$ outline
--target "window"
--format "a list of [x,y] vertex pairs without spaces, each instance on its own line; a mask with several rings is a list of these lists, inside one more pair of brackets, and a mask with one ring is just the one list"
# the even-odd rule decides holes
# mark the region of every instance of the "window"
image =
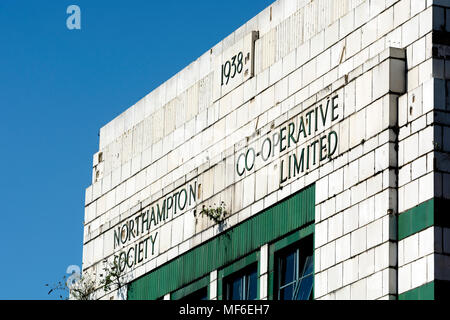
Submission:
[[209,290],[208,290],[210,279],[209,275],[195,281],[171,293],[171,300],[183,300],[192,301],[209,300]]
[[205,287],[181,298],[180,300],[188,301],[192,301],[209,300],[208,293],[208,289],[209,288]]
[[258,282],[258,277],[257,264],[254,264],[249,267],[241,271],[231,275],[224,280],[225,300],[256,300],[258,295],[257,296]]
[[312,299],[312,292],[314,275],[313,252],[313,244],[312,237],[308,237],[294,245],[280,251],[276,253],[276,276],[275,297],[279,300],[308,300]]

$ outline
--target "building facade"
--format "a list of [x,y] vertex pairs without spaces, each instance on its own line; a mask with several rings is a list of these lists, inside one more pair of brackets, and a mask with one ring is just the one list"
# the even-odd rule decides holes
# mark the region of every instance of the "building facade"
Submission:
[[99,152],[94,155],[92,184],[86,191],[83,261],[83,271],[101,275],[105,260],[117,262],[127,284],[119,292],[106,292],[100,287],[96,294],[97,299],[277,299],[439,299],[445,297],[450,286],[450,125],[450,0],[279,0],[266,9],[100,130]]

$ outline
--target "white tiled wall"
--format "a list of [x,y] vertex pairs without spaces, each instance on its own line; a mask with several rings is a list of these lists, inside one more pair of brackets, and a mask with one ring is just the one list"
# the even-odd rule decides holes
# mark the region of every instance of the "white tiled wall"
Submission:
[[[450,120],[441,115],[445,125],[435,126],[436,110],[450,110],[444,92],[449,85],[450,63],[445,60],[447,47],[432,45],[432,30],[450,30],[448,2],[440,0],[279,0],[259,14],[190,65],[101,129],[99,152],[94,155],[93,183],[86,191],[86,198],[83,269],[99,269],[101,261],[113,254],[112,240],[114,227],[178,189],[195,181],[200,187],[196,209],[224,201],[231,215],[226,221],[228,227],[240,222],[309,185],[316,183],[315,272],[315,296],[319,299],[387,299],[434,279],[436,265],[448,263],[445,254],[438,256],[428,250],[438,227],[417,234],[417,254],[409,247],[416,246],[416,240],[407,238],[396,244],[396,215],[436,196],[450,196],[450,162],[435,149],[437,145],[450,152]],[[313,105],[335,94],[339,96],[341,116],[333,126],[339,137],[338,152],[334,158],[316,165],[304,175],[290,180],[280,188],[279,173],[281,163],[295,148],[281,154],[277,151],[274,158],[265,163],[257,159],[254,169],[240,177],[235,173],[239,155],[250,147],[260,144],[267,135],[284,126]],[[195,218],[191,207],[180,217],[160,225],[157,254],[145,263],[130,271],[131,279],[142,275],[218,234],[220,230],[209,220]],[[254,77],[233,86],[234,90],[218,92],[215,88],[216,59],[244,40],[254,31],[259,31],[254,48]]]

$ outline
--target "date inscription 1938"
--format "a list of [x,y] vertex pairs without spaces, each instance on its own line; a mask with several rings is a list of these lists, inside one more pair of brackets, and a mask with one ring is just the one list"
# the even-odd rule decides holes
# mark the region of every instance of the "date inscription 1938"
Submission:
[[221,85],[223,86],[228,84],[230,80],[231,79],[232,79],[238,74],[242,73],[244,65],[243,59],[244,57],[243,52],[239,52],[238,54],[234,56],[229,60],[225,62],[222,66]]

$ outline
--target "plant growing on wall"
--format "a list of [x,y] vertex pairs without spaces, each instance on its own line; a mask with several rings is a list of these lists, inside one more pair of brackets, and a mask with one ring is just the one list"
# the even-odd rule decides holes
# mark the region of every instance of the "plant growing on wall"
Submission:
[[207,205],[203,205],[201,212],[198,214],[201,216],[206,216],[211,220],[215,222],[215,223],[222,224],[228,214],[227,210],[226,212],[226,207],[224,202],[222,201],[218,207],[215,203],[214,206],[205,207]]
[[101,286],[106,294],[117,289],[119,297],[124,298],[124,293],[121,289],[126,287],[126,279],[124,273],[120,268],[120,263],[116,257],[111,263],[106,260],[103,261],[103,273],[99,275],[101,279],[97,285],[95,278],[95,274],[92,275],[88,273],[80,274],[80,272],[74,272],[69,276],[64,276],[62,280],[51,286],[48,284],[44,285],[51,288],[48,293],[50,295],[59,292],[59,299],[66,300],[70,299],[75,300],[95,300],[94,294]]
[[[68,277],[64,276],[62,280],[52,286],[47,295],[50,295],[59,292],[59,298],[62,300],[67,300],[70,298],[74,300],[93,300],[96,287],[95,279],[88,274],[86,272],[85,274],[76,276],[72,275]],[[45,286],[50,287],[47,283]]]
[[101,286],[102,285],[105,292],[109,292],[113,290],[117,290],[120,297],[124,300],[124,294],[121,289],[126,286],[127,280],[123,271],[121,271],[120,264],[116,256],[111,263],[106,260],[103,261],[104,265],[103,269],[104,273],[99,276],[103,278],[100,282]]
[[70,296],[75,300],[93,300],[94,298],[94,293],[96,289],[96,284],[95,279],[87,274],[84,274],[79,280],[70,287]]

